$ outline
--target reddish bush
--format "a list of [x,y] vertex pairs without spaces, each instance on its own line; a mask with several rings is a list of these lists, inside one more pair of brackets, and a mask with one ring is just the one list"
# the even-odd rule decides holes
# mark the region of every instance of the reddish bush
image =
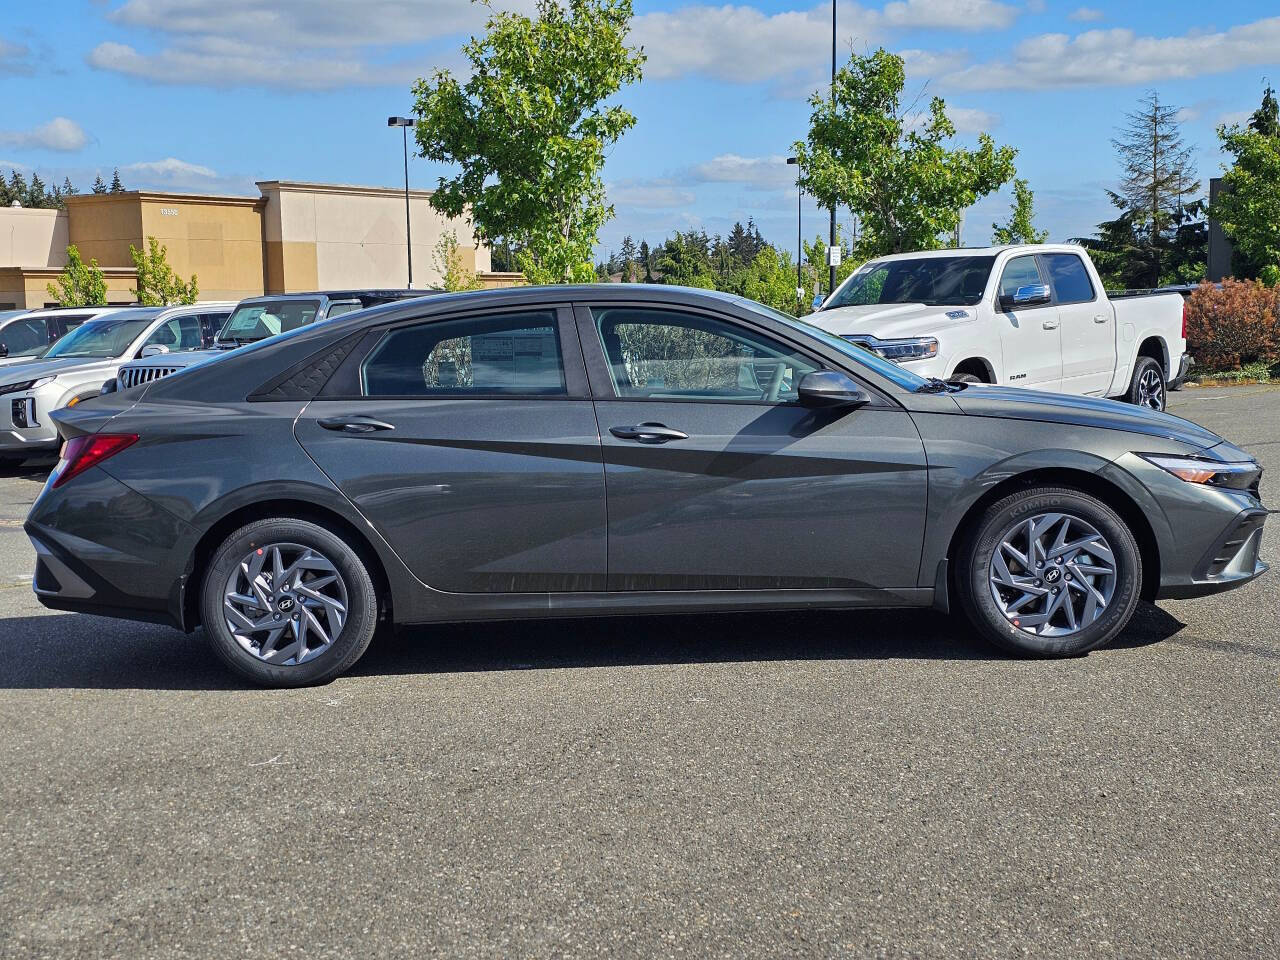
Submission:
[[1210,371],[1239,369],[1245,363],[1263,361],[1272,366],[1280,362],[1280,296],[1276,290],[1256,281],[1237,281],[1229,278],[1223,281],[1221,289],[1208,282],[1201,284],[1186,301],[1186,324],[1188,348],[1200,369]]

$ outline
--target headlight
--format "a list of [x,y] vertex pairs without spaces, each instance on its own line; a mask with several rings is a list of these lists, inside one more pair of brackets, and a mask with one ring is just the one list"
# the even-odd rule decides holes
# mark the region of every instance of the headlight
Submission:
[[53,376],[49,376],[31,380],[0,385],[0,394],[5,394],[15,392],[21,392],[36,388],[52,382],[57,377]]
[[938,350],[938,341],[931,337],[892,339],[883,340],[865,335],[851,335],[844,338],[849,341],[894,362],[903,362],[924,359],[930,359],[936,357]]
[[1251,489],[1261,477],[1262,469],[1255,461],[1237,462],[1222,462],[1204,458],[1148,454],[1141,454],[1144,459],[1187,482],[1243,490]]

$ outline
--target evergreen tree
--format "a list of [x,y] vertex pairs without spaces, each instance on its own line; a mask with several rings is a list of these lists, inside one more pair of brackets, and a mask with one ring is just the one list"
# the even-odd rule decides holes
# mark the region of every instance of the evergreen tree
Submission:
[[643,278],[645,283],[654,283],[653,268],[653,256],[648,245],[647,241],[642,239],[638,248],[638,256],[643,269]]
[[64,182],[61,188],[61,192],[64,197],[76,195],[78,191],[71,182],[68,177],[64,177]]
[[97,175],[92,186],[91,191],[94,194],[105,194],[107,191],[107,187],[100,175]]
[[119,175],[118,169],[113,169],[113,178],[108,192],[114,194],[126,192]]
[[14,201],[26,206],[29,194],[28,187],[25,177],[18,170],[12,170],[8,185],[7,206]]
[[23,205],[30,208],[42,208],[48,205],[48,198],[46,192],[46,185],[37,173],[33,172],[27,191],[27,196]]

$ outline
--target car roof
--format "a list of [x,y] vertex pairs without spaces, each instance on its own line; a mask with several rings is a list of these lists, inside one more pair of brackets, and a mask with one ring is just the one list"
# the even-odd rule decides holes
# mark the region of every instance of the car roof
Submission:
[[388,300],[411,299],[442,292],[435,290],[391,289],[361,289],[327,290],[278,294],[266,294],[242,299],[239,304],[247,304],[267,301],[274,302],[285,300],[304,300],[322,297],[332,300],[355,299],[379,299]]
[[61,306],[36,308],[26,311],[29,316],[38,316],[55,315],[65,313],[90,313],[96,315],[103,315],[122,311],[143,308],[139,303],[130,305],[120,305],[68,307]]

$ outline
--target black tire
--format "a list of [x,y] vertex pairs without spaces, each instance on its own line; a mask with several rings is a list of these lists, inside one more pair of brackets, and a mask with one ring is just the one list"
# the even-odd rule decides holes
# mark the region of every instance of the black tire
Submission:
[[[1142,587],[1141,553],[1132,532],[1116,512],[1097,498],[1076,489],[1061,487],[1036,487],[1019,491],[992,504],[975,523],[959,553],[955,579],[959,603],[979,634],[1001,649],[1024,656],[1048,658],[1078,656],[1108,643],[1127,626],[1139,601]],[[1095,621],[1076,632],[1061,636],[1042,636],[1014,625],[995,602],[990,578],[992,558],[1002,536],[1015,524],[1046,513],[1060,513],[1086,522],[1106,539],[1115,559],[1115,582],[1110,599]],[[1070,591],[1064,582],[1060,588]]]
[[[1141,355],[1135,364],[1130,384],[1125,396],[1127,402],[1163,412],[1167,404],[1167,381],[1162,364],[1156,359]],[[1156,402],[1152,402],[1153,390]]]
[[958,373],[952,375],[949,379],[953,382],[979,384],[986,382],[975,375],[968,373]]
[[[272,518],[251,523],[231,534],[212,556],[202,584],[201,611],[205,632],[214,651],[232,670],[260,685],[276,687],[297,687],[326,683],[349,669],[366,652],[377,625],[377,594],[367,565],[353,548],[333,532],[315,523],[291,518]],[[331,562],[346,592],[346,619],[327,649],[299,664],[269,664],[241,646],[228,626],[223,610],[225,584],[239,563],[250,553],[273,544],[299,545],[316,551]]]

